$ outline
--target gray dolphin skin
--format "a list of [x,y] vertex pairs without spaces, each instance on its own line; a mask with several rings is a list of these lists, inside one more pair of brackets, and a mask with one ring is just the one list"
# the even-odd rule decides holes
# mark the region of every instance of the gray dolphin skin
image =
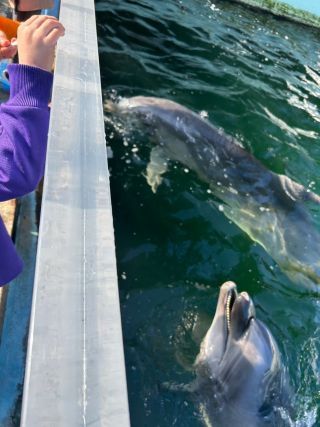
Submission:
[[206,426],[211,427],[257,427],[272,426],[277,427],[290,425],[289,405],[289,391],[288,378],[281,362],[280,355],[277,345],[268,328],[256,318],[254,305],[246,291],[238,294],[236,285],[232,282],[226,282],[221,287],[215,315],[211,325],[201,344],[200,352],[195,360],[195,368],[197,376],[197,392],[202,417]]
[[312,214],[316,215],[320,213],[320,197],[289,178],[272,172],[265,167],[249,153],[243,149],[236,140],[224,134],[194,112],[170,100],[150,97],[137,96],[130,98],[121,98],[118,103],[107,102],[106,109],[130,121],[134,125],[145,126],[156,145],[151,152],[150,162],[147,168],[147,180],[154,192],[161,182],[161,175],[167,170],[168,160],[178,161],[197,174],[201,180],[208,184],[214,197],[219,201],[219,208],[232,221],[265,249],[293,282],[306,286],[313,291],[319,292],[320,276],[320,234]]

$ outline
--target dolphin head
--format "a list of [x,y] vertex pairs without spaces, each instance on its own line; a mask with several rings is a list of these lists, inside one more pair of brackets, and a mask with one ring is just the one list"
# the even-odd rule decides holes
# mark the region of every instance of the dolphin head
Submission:
[[174,111],[181,110],[179,111],[189,112],[189,110],[181,105],[173,101],[163,98],[152,97],[146,96],[135,96],[128,98],[120,98],[115,102],[108,100],[105,105],[106,111],[122,114],[141,114],[141,116],[148,113],[152,109],[162,109],[165,111]]
[[[142,129],[148,133],[152,142],[161,147],[164,156],[169,160],[179,161],[192,170],[202,176],[201,169],[207,165],[202,166],[203,161],[209,156],[202,156],[204,150],[213,150],[212,144],[208,145],[205,141],[208,134],[216,132],[212,127],[197,114],[177,103],[168,99],[142,96],[136,96],[129,98],[120,98],[117,102],[107,101],[104,106],[106,111],[110,112],[121,118],[125,119],[126,127],[132,127],[136,129]],[[201,162],[196,161],[198,156],[195,151],[200,150]],[[196,143],[201,140],[201,144]]]
[[256,318],[254,305],[249,295],[245,292],[238,294],[236,286],[233,282],[227,282],[221,286],[216,312],[213,321],[201,345],[200,352],[195,362],[195,369],[197,374],[198,392],[201,397],[201,409],[208,426],[225,426],[236,425],[240,427],[247,426],[283,425],[274,421],[276,415],[275,408],[282,405],[280,398],[284,384],[280,355],[275,340],[266,326]]
[[188,110],[172,101],[165,99],[150,97],[136,96],[129,98],[121,98],[114,102],[110,100],[107,101],[104,106],[106,111],[113,113],[121,117],[122,116],[131,119],[134,125],[137,123],[153,127],[155,125],[159,126],[162,120],[167,120],[168,115],[172,117],[172,111],[174,114],[173,119],[177,113],[177,109],[182,111],[186,111]]

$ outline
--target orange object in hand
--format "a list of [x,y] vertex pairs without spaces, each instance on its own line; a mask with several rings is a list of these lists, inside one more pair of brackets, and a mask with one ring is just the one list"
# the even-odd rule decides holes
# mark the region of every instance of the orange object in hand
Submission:
[[0,30],[4,32],[9,40],[10,40],[15,37],[17,37],[17,30],[20,24],[20,22],[1,16],[0,17]]

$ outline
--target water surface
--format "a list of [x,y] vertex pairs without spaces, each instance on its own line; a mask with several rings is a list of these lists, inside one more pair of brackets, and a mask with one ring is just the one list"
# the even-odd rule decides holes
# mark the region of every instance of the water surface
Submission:
[[[227,219],[213,204],[209,189],[193,174],[178,164],[173,164],[155,195],[148,186],[144,176],[152,144],[144,134],[125,133],[106,113],[107,143],[113,155],[109,161],[126,362],[131,420],[133,427],[201,426],[202,422],[197,405],[188,393],[172,391],[168,384],[184,384],[193,381],[192,364],[199,348],[199,342],[212,320],[220,284],[227,280],[237,281],[240,290],[247,290],[253,297],[259,318],[267,324],[277,340],[292,381],[296,411],[294,426],[320,426],[319,403],[319,357],[320,317],[317,297],[291,283],[265,251]],[[319,47],[320,38],[318,31],[256,12],[226,1],[174,0],[119,0],[111,2],[97,0],[96,5],[103,93],[104,97],[145,95],[169,98],[205,115],[214,124],[236,138],[267,167],[278,173],[283,173],[319,194],[320,190],[319,100],[320,96]]]

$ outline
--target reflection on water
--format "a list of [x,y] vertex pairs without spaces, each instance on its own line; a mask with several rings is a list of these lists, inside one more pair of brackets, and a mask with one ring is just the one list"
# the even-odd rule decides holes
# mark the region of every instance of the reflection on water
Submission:
[[[177,163],[171,166],[156,194],[152,194],[144,176],[152,144],[144,134],[128,133],[122,137],[106,115],[107,142],[113,153],[110,165],[120,291],[132,426],[202,426],[201,415],[191,395],[181,390],[175,392],[165,384],[187,384],[193,380],[192,363],[199,349],[199,343],[213,317],[219,286],[226,280],[236,280],[240,291],[245,290],[251,294],[257,308],[257,314],[269,327],[276,339],[292,379],[296,409],[295,426],[316,426],[319,422],[319,307],[316,297],[298,291],[267,254],[226,218],[211,202],[212,196],[193,174]],[[96,0],[103,91],[106,97],[144,95],[169,98],[205,115],[211,122],[236,138],[272,171],[285,174],[320,195],[319,96],[319,37],[317,31],[248,10],[225,1],[171,0],[164,2],[149,0],[124,0],[113,2]]]

